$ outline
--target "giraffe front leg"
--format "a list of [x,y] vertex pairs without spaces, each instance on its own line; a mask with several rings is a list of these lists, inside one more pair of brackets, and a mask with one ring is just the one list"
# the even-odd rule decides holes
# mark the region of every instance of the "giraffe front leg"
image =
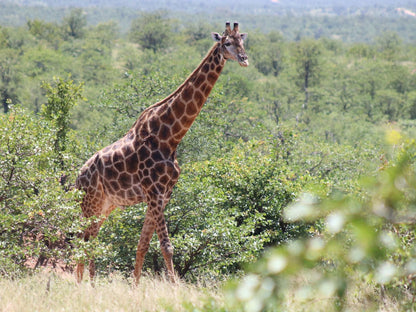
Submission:
[[164,216],[162,215],[158,220],[157,225],[157,229],[156,229],[160,244],[161,251],[164,258],[170,281],[174,283],[176,280],[175,274],[173,266],[173,247],[169,239],[167,227]]
[[169,239],[167,226],[163,212],[166,205],[170,197],[171,192],[166,192],[166,194],[161,194],[154,190],[153,196],[149,198],[148,204],[149,206],[146,218],[150,216],[154,223],[160,244],[161,251],[163,256],[168,273],[169,278],[172,283],[176,281],[173,265],[173,247]]
[[[85,260],[78,260],[77,262],[76,271],[76,275],[77,283],[79,284],[82,282],[83,278],[84,271],[85,267]],[[87,230],[81,236],[84,241],[88,241],[90,236],[90,235],[87,228]],[[84,249],[84,254],[86,255],[85,251]]]
[[134,274],[136,285],[139,282],[144,261],[145,256],[148,250],[150,245],[150,241],[155,230],[155,224],[153,218],[147,212],[146,214],[144,224],[141,232],[136,254],[136,261],[135,265]]
[[77,261],[76,273],[77,283],[81,283],[82,279],[83,279],[84,267],[84,262],[80,261],[78,263]]
[[[97,220],[92,222],[92,224],[87,228],[82,236],[84,241],[87,242],[97,237],[100,228],[105,219],[106,218],[102,217]],[[91,282],[93,282],[93,280],[95,276],[95,264],[93,256],[90,255],[84,250],[86,256],[88,261],[89,261],[89,273]],[[81,260],[77,262],[76,275],[78,284],[82,282],[85,264],[85,260]]]
[[96,270],[94,258],[91,258],[89,261],[89,270],[90,280],[93,281],[95,276],[95,272]]

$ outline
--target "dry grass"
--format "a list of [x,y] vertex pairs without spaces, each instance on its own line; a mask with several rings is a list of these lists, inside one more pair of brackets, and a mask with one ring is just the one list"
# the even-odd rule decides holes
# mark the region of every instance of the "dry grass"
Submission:
[[[135,285],[132,279],[125,279],[118,275],[97,278],[94,288],[87,280],[78,285],[73,275],[62,273],[44,272],[18,279],[0,278],[0,312],[49,311],[167,311],[234,311],[241,311],[236,307],[229,306],[224,296],[225,291],[215,285],[209,287],[181,282],[173,284],[159,277],[143,276],[138,286]],[[379,287],[357,281],[356,285],[349,289],[346,301],[346,311],[355,312],[363,311],[394,312],[403,311],[403,307],[396,296],[381,296]],[[286,300],[280,308],[284,311],[293,312],[311,311],[318,312],[334,311],[333,298],[321,296],[318,291],[312,299],[303,299],[295,289],[289,288],[285,296]],[[307,277],[297,279],[298,286],[307,284]],[[248,306],[245,311],[251,311]]]
[[220,302],[224,299],[212,288],[192,285],[181,282],[174,284],[160,278],[152,277],[143,277],[137,287],[131,280],[127,280],[119,276],[115,276],[111,278],[97,278],[94,288],[89,282],[85,281],[79,285],[75,282],[75,278],[70,275],[57,275],[53,273],[39,273],[33,276],[14,280],[6,279],[0,279],[0,311],[20,312],[29,311],[137,311],[183,311],[190,307],[200,308],[204,304],[204,299],[210,297]]
[[[368,283],[354,275],[349,283],[349,287],[346,294],[344,304],[344,311],[353,312],[376,312],[390,312],[415,311],[403,307],[403,302],[412,300],[411,294],[401,289],[399,295],[391,292],[387,292],[383,295],[380,286],[373,283]],[[324,312],[337,311],[334,296],[330,297],[324,295],[320,289],[307,289],[305,292],[299,291],[305,285],[310,285],[311,276],[298,276],[295,281],[295,288],[289,288],[285,294],[285,303],[283,311],[304,312]],[[302,298],[302,295],[307,295],[308,299]]]

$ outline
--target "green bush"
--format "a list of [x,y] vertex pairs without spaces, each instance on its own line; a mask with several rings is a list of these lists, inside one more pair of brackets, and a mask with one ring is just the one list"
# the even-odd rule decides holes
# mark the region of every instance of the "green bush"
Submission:
[[62,157],[69,159],[71,155],[63,154],[58,155],[55,151],[56,131],[47,121],[38,118],[18,107],[12,107],[8,114],[0,115],[0,274],[8,275],[24,271],[29,267],[33,268],[46,263],[50,258],[53,263],[59,259],[65,262],[70,260],[70,246],[68,242],[69,234],[78,232],[79,226],[79,211],[77,199],[77,191],[66,192],[61,183],[62,172],[56,167],[57,161]]
[[320,234],[306,239],[294,240],[268,253],[263,259],[253,266],[249,273],[236,288],[233,296],[241,309],[247,311],[271,311],[279,307],[284,307],[289,297],[301,298],[304,304],[312,303],[320,298],[332,300],[332,310],[343,311],[348,309],[348,294],[357,282],[375,285],[379,290],[379,297],[366,298],[368,307],[380,308],[386,295],[393,296],[403,309],[411,311],[415,309],[416,288],[416,250],[414,242],[416,237],[416,197],[414,191],[416,187],[416,144],[414,140],[408,141],[401,139],[399,133],[393,130],[388,133],[387,141],[395,146],[392,160],[383,165],[375,176],[366,179],[362,184],[366,194],[364,199],[352,194],[333,192],[329,197],[322,200],[312,194],[306,194],[285,210],[285,221],[311,221],[324,220],[325,228]]

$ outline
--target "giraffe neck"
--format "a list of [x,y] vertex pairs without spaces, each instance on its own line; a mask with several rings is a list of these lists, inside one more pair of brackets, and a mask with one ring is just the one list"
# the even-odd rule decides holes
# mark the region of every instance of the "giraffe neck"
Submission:
[[217,42],[207,54],[203,60],[187,79],[170,95],[163,100],[153,105],[146,109],[138,120],[135,125],[139,126],[143,123],[139,120],[147,119],[146,126],[135,131],[143,138],[152,133],[157,134],[158,139],[168,144],[171,150],[175,150],[177,146],[185,135],[200,112],[219,76],[226,62],[220,51],[220,46]]
[[[220,44],[215,44],[200,64],[178,89],[176,99],[169,104],[177,119],[171,129],[172,133],[176,140],[181,140],[199,114],[219,76],[224,66],[226,61],[220,52]],[[182,126],[180,129],[178,121]]]

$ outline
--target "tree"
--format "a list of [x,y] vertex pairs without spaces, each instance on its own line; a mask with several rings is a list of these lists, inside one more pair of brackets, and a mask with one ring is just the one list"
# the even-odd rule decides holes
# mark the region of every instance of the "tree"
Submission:
[[30,33],[34,36],[39,40],[43,40],[50,43],[54,48],[54,49],[58,49],[59,43],[62,39],[61,33],[59,29],[57,24],[53,23],[48,23],[41,20],[36,19],[34,20],[29,20],[27,23],[28,28]]
[[65,36],[68,36],[74,38],[82,38],[84,35],[85,31],[85,27],[87,24],[87,20],[85,14],[83,10],[79,8],[76,8],[71,10],[68,16],[64,17],[62,26],[64,33]]
[[253,60],[254,66],[262,73],[266,75],[271,74],[275,76],[279,75],[283,68],[283,53],[282,51],[283,39],[280,33],[272,32],[266,36],[261,34],[252,34],[248,37],[247,44],[248,52],[250,56]]
[[18,84],[20,80],[20,76],[16,69],[16,65],[18,62],[18,58],[14,50],[10,49],[2,49],[0,55],[0,100],[3,107],[3,112],[7,113],[9,109],[9,103],[18,103],[18,97],[17,93]]
[[65,80],[58,77],[54,79],[53,85],[43,81],[42,88],[46,91],[47,103],[41,106],[41,114],[44,118],[53,124],[56,130],[56,136],[54,140],[54,150],[57,156],[61,170],[66,169],[63,153],[66,151],[68,143],[68,133],[70,129],[71,113],[71,109],[76,105],[78,101],[82,99],[83,83],[76,85],[74,83],[69,77]]
[[143,13],[140,17],[133,21],[130,30],[129,34],[129,38],[132,42],[140,44],[144,49],[149,49],[155,52],[159,50],[167,48],[171,44],[173,35],[171,28],[171,24],[170,20],[166,19],[160,11],[155,13]]
[[407,100],[408,106],[409,118],[412,119],[416,119],[416,91],[412,91],[411,93],[410,91],[408,98],[408,102]]
[[318,41],[310,39],[303,39],[296,44],[294,51],[294,61],[296,69],[297,78],[296,83],[304,92],[305,96],[304,103],[302,107],[305,111],[307,109],[309,101],[309,97],[310,93],[309,88],[314,85],[318,84],[321,74],[321,65],[322,61],[321,58],[322,50],[321,46]]
[[94,39],[98,41],[99,41],[100,45],[107,47],[110,51],[114,45],[114,42],[117,38],[119,34],[119,28],[118,26],[115,22],[111,21],[110,22],[106,22],[100,23],[89,31],[87,34],[87,39]]
[[208,22],[199,21],[196,23],[191,25],[186,28],[185,32],[186,38],[187,36],[186,42],[192,45],[195,44],[199,41],[207,39],[208,35],[211,31],[211,26]]
[[0,25],[0,49],[2,49],[8,47],[8,42],[9,36],[7,28],[1,27]]
[[361,43],[355,43],[349,48],[348,53],[348,54],[355,57],[356,58],[365,58],[369,59],[374,57],[375,55],[375,49],[371,46],[367,44]]
[[404,101],[402,96],[394,90],[380,90],[377,94],[375,102],[379,111],[388,118],[388,121],[391,122],[397,121],[400,115],[400,111],[404,106]]
[[400,52],[402,48],[402,40],[397,33],[393,32],[386,32],[376,39],[378,49],[382,56],[387,60],[392,61]]

